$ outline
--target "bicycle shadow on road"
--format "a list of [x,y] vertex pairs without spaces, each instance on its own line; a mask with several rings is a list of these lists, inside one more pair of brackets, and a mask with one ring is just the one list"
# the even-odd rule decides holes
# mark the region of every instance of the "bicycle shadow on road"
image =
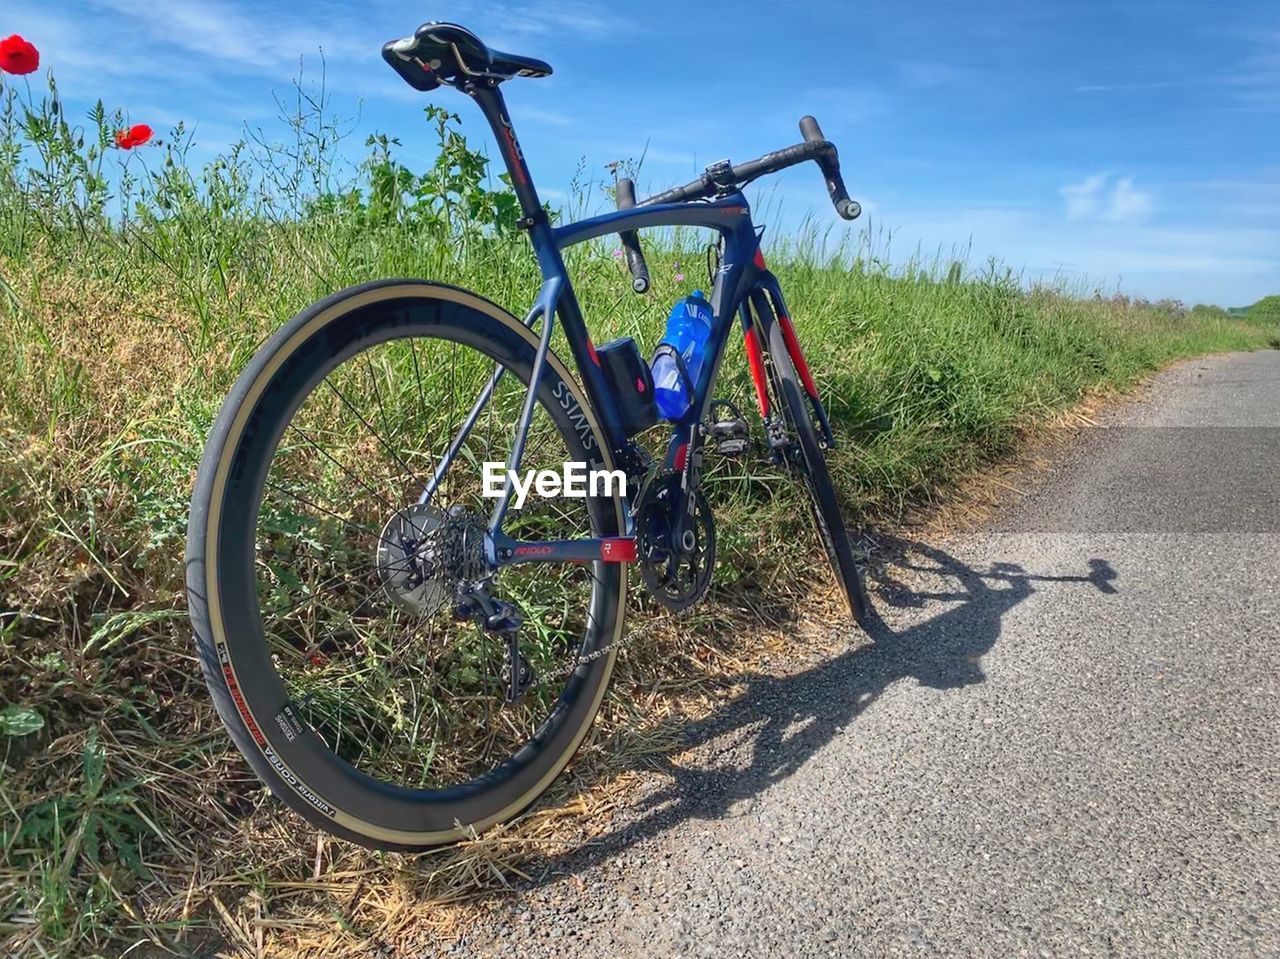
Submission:
[[[747,678],[747,691],[709,717],[683,728],[684,751],[677,757],[660,757],[656,766],[668,779],[644,798],[638,818],[627,815],[614,830],[592,840],[591,845],[547,861],[540,882],[580,870],[689,819],[718,819],[734,815],[734,807],[791,775],[867,709],[895,682],[913,679],[922,686],[945,691],[984,682],[981,659],[1000,638],[1003,616],[1044,584],[1088,583],[1103,593],[1115,593],[1115,572],[1105,559],[1088,559],[1089,572],[1078,575],[1035,575],[1012,563],[996,563],[985,572],[968,566],[937,547],[895,539],[881,542],[888,549],[872,604],[908,611],[896,631],[874,609],[864,627],[870,642],[795,674],[779,677],[760,676]],[[942,604],[944,610],[920,622],[910,610],[928,610]]]

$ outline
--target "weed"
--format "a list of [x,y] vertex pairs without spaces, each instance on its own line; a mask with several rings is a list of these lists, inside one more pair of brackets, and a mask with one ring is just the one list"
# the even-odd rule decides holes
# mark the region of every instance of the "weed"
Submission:
[[[188,161],[190,138],[180,126],[161,142],[121,153],[111,144],[126,118],[97,104],[82,127],[67,118],[52,78],[34,103],[4,89],[0,112],[0,930],[9,953],[116,954],[142,941],[181,951],[209,924],[229,948],[355,956],[368,936],[411,949],[414,927],[446,935],[452,900],[497,887],[527,859],[580,837],[583,815],[613,802],[637,756],[672,743],[671,717],[710,707],[756,648],[778,648],[788,601],[814,585],[797,574],[817,552],[800,491],[765,466],[719,461],[708,478],[724,554],[709,603],[676,625],[640,611],[656,628],[623,656],[613,696],[570,777],[520,823],[425,857],[378,856],[305,833],[248,773],[211,711],[184,621],[182,550],[187,498],[200,449],[222,397],[260,342],[292,313],[343,286],[379,276],[424,276],[475,289],[523,315],[539,280],[526,240],[514,230],[515,199],[445,110],[429,109],[441,150],[424,174],[404,165],[393,137],[371,136],[362,165],[342,164],[343,130],[323,100],[298,87],[281,144],[252,135],[197,171]],[[887,520],[1011,448],[1022,426],[1058,414],[1090,391],[1120,388],[1173,357],[1280,344],[1266,323],[1241,321],[1220,311],[1023,288],[1009,270],[951,259],[891,270],[870,236],[823,247],[812,234],[781,240],[771,254],[842,443],[831,468],[853,524]],[[701,283],[698,240],[682,230],[649,245],[656,293],[636,299],[606,244],[571,250],[568,260],[597,341],[624,334],[655,344],[669,303]],[[732,346],[722,391],[742,409],[752,409],[746,365]]]

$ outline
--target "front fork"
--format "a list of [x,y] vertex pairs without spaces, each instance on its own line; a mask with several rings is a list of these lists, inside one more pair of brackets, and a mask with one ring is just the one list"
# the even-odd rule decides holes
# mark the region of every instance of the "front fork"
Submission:
[[[836,444],[827,413],[823,405],[776,278],[766,270],[761,273],[759,282],[739,311],[745,339],[745,349],[759,409],[772,454],[777,456],[781,446],[790,442],[784,420],[774,408],[769,392],[765,356],[773,324],[778,323],[790,359],[799,376],[823,445],[827,448],[834,448]],[[779,402],[785,402],[784,397],[774,397]]]

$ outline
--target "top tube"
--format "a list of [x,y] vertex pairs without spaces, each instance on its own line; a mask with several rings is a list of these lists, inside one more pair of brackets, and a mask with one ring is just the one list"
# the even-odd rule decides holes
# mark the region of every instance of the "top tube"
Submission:
[[734,192],[720,199],[708,202],[682,202],[639,206],[610,212],[555,228],[551,230],[557,246],[562,249],[597,237],[632,230],[663,226],[699,226],[717,230],[723,234],[729,234],[743,227],[743,216],[750,224],[750,208],[742,193]]

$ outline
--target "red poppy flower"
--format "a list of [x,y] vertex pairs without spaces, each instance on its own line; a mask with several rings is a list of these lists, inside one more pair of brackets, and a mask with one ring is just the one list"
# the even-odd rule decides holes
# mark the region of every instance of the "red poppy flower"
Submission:
[[131,127],[127,130],[118,130],[115,134],[115,143],[119,148],[128,150],[145,144],[151,139],[153,133],[152,128],[144,124],[139,124]]
[[35,46],[16,34],[0,40],[0,72],[6,72],[17,75],[29,74],[35,71],[39,65],[39,53]]

